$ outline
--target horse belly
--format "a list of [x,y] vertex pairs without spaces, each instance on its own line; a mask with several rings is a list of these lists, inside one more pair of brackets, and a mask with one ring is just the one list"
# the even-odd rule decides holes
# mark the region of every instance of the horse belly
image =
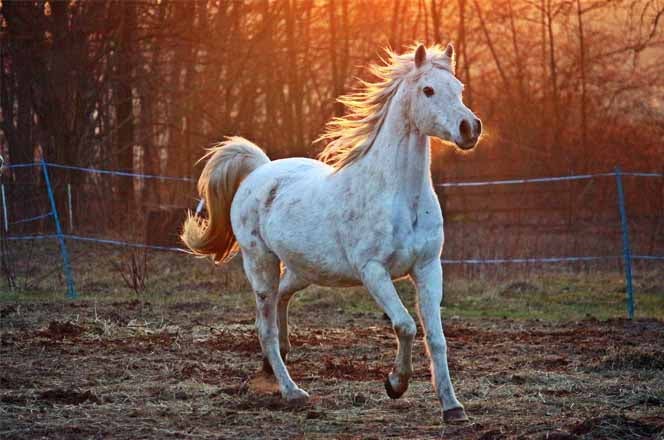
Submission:
[[276,200],[263,226],[264,237],[269,247],[289,270],[312,283],[327,286],[352,286],[360,283],[359,275],[346,257],[341,238],[337,236],[337,222],[330,220],[330,212],[325,208],[332,205],[312,192],[313,185],[308,186],[294,185],[291,192]]
[[358,274],[354,270],[341,254],[335,252],[335,249],[325,248],[327,252],[319,252],[313,251],[313,247],[305,250],[296,245],[287,247],[281,246],[277,250],[277,254],[286,267],[303,278],[314,284],[331,287],[347,287],[361,284]]

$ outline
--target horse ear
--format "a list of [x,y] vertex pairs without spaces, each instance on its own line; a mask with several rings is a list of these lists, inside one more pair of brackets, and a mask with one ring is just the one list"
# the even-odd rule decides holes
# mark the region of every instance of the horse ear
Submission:
[[421,43],[416,50],[415,55],[415,66],[418,68],[422,66],[426,60],[426,50],[425,48]]
[[452,60],[454,59],[454,56],[455,52],[453,44],[450,41],[447,46],[444,54]]

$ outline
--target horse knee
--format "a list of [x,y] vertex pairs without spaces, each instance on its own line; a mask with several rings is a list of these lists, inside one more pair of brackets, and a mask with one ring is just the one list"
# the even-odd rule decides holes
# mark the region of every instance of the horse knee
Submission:
[[426,337],[428,349],[431,353],[447,353],[447,345],[446,341],[444,337],[435,337],[437,338],[430,337]]
[[411,339],[411,340],[415,337],[417,330],[416,324],[412,318],[396,323],[394,325],[394,330],[398,337],[403,338]]
[[256,320],[255,326],[261,342],[265,344],[269,344],[274,342],[278,342],[278,330],[276,326],[272,325],[266,317],[260,316],[263,312],[259,310],[259,315]]
[[261,289],[256,289],[255,292],[257,304],[261,307],[267,306],[269,302],[273,302],[274,292],[270,290],[266,289],[265,290]]

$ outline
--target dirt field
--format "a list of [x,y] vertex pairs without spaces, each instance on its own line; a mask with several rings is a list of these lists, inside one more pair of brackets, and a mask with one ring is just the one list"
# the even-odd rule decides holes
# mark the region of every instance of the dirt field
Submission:
[[289,361],[292,377],[313,396],[305,406],[289,407],[273,395],[259,393],[247,384],[261,362],[247,293],[218,300],[178,300],[152,304],[146,301],[57,301],[7,302],[0,304],[0,438],[376,438],[430,438],[495,439],[507,438],[562,439],[664,439],[664,322],[656,320],[596,320],[591,318],[565,324],[533,320],[449,318],[445,321],[453,380],[472,421],[463,426],[445,426],[429,381],[428,364],[419,337],[414,350],[415,373],[407,394],[401,400],[389,400],[382,385],[393,359],[395,344],[389,325],[377,311],[345,311],[330,302],[302,303],[292,308],[292,352]]

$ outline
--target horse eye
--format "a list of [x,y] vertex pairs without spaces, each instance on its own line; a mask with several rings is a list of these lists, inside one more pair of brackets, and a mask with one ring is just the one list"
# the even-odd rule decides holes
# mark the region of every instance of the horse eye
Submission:
[[423,93],[428,97],[429,97],[433,96],[435,92],[434,93],[434,89],[428,86],[423,88]]

